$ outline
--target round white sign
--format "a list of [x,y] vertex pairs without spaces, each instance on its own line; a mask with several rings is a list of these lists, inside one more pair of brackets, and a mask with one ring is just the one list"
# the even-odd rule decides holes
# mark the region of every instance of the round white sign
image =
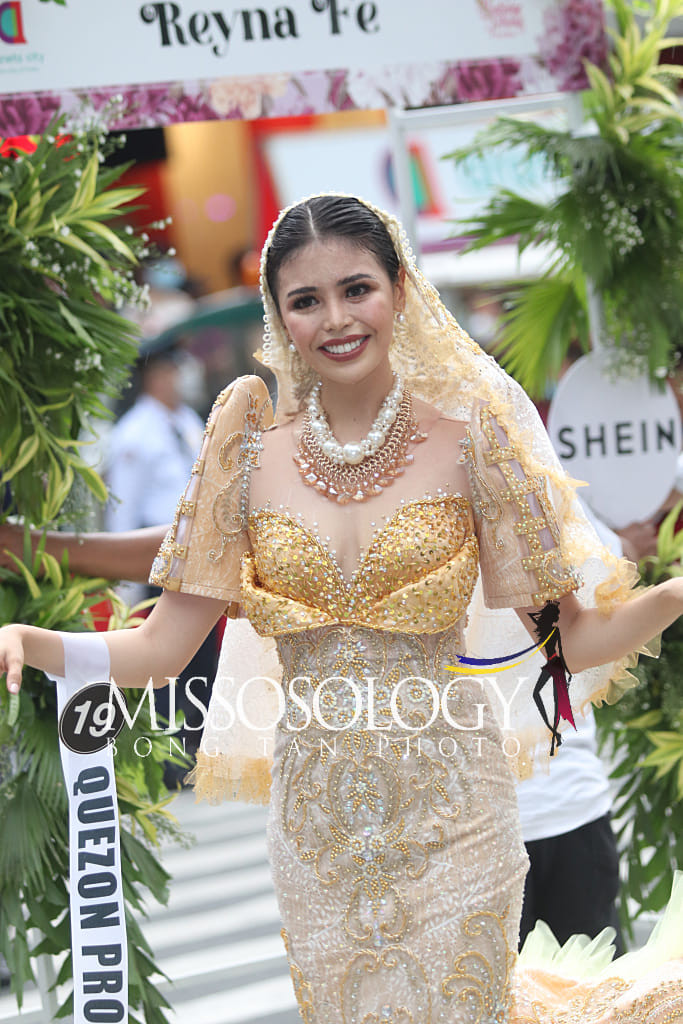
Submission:
[[681,444],[681,419],[677,402],[669,384],[661,393],[644,378],[633,380],[612,380],[603,371],[604,356],[597,351],[580,358],[560,381],[549,410],[548,431],[552,442],[567,472],[576,479],[586,481],[590,486],[579,491],[599,518],[615,529],[649,518],[657,511],[673,487]]

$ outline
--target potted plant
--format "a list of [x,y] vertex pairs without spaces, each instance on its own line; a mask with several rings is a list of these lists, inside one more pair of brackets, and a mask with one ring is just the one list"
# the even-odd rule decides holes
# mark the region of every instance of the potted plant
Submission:
[[609,343],[616,372],[637,374],[646,368],[653,380],[662,381],[675,363],[675,348],[683,328],[683,138],[681,105],[672,84],[683,75],[681,66],[658,63],[661,52],[682,41],[666,36],[673,19],[683,13],[681,0],[647,0],[631,5],[625,0],[607,0],[616,18],[607,70],[585,61],[588,88],[583,95],[586,120],[580,132],[545,126],[523,118],[503,117],[479,134],[471,145],[450,155],[458,161],[473,160],[497,147],[515,148],[522,157],[542,160],[555,188],[555,197],[545,202],[505,188],[496,192],[481,215],[460,225],[469,238],[468,249],[478,249],[516,236],[520,252],[532,244],[546,243],[554,252],[549,269],[541,278],[508,291],[497,352],[503,364],[533,397],[542,398],[549,381],[556,380],[572,340],[579,339],[586,351],[589,347],[588,303],[592,295],[600,299],[600,342]]

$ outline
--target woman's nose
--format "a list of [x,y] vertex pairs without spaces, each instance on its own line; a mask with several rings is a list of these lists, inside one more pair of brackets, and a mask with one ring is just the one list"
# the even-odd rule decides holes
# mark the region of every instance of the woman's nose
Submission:
[[325,329],[329,331],[337,331],[351,323],[351,314],[343,301],[334,299],[327,303],[325,314]]

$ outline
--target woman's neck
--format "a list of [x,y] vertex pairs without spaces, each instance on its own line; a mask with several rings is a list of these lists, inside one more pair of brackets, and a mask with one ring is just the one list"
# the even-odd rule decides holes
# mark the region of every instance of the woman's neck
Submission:
[[340,384],[339,382],[323,381],[320,398],[333,435],[342,443],[361,439],[370,429],[383,402],[391,390],[393,383],[393,371],[388,363],[364,380],[350,384]]

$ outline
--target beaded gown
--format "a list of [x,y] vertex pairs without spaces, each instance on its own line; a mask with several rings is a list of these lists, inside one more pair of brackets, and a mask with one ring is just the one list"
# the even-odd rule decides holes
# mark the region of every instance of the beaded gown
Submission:
[[[494,694],[476,677],[452,672],[463,650],[467,612],[480,570],[487,604],[526,608],[577,589],[580,581],[560,563],[553,509],[521,472],[498,429],[483,415],[461,435],[469,479],[458,457],[442,448],[456,427],[433,422],[420,462],[375,500],[349,508],[348,530],[339,534],[339,508],[300,485],[295,470],[285,470],[276,436],[262,439],[270,415],[264,387],[256,378],[242,379],[219,399],[198,464],[152,573],[153,581],[168,588],[238,601],[256,633],[275,640],[283,698],[273,736],[272,767],[252,749],[214,757],[205,737],[198,764],[237,796],[269,799],[268,850],[283,926],[282,932],[300,1013],[305,1024],[490,1024],[591,1020],[589,1016],[543,1016],[541,1004],[532,998],[521,1017],[514,1014],[518,926],[527,860],[520,834],[511,761],[520,743],[502,731]],[[273,474],[279,472],[281,503],[271,499]],[[628,1006],[619,1021],[641,1021]],[[585,989],[576,996],[586,1011]]]

